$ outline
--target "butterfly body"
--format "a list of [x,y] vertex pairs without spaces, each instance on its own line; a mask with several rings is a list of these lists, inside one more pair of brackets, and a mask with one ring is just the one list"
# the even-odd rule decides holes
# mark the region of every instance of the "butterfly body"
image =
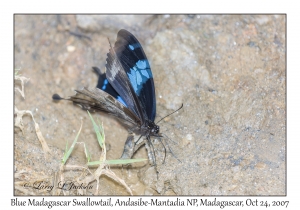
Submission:
[[83,109],[93,111],[102,111],[114,116],[127,128],[129,133],[127,138],[121,158],[131,158],[137,149],[145,142],[147,148],[152,148],[153,152],[148,151],[149,160],[156,160],[152,157],[154,150],[150,138],[151,136],[160,137],[159,128],[154,122],[156,113],[156,103],[154,82],[152,72],[147,58],[138,40],[130,33],[122,28],[118,33],[114,47],[111,46],[106,60],[106,72],[102,74],[98,68],[93,67],[99,76],[97,87],[93,89],[87,88],[80,90],[76,90],[76,95],[69,97],[74,104],[81,106]]

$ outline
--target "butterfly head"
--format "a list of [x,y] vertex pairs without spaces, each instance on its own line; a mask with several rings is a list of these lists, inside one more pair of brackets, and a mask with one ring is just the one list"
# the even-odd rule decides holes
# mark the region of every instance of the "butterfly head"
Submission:
[[150,135],[153,136],[160,136],[159,133],[159,126],[154,123],[155,122],[149,121],[148,122],[147,128],[149,132],[150,130]]

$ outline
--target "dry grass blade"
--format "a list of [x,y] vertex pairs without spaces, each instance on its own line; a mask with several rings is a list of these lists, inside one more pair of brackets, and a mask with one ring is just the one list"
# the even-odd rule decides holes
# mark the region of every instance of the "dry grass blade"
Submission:
[[15,75],[15,80],[20,81],[21,83],[21,91],[19,88],[15,88],[15,90],[19,92],[24,99],[25,99],[24,87],[24,83],[27,83],[30,79],[23,76],[17,75]]
[[119,178],[113,171],[109,170],[104,170],[101,172],[107,176],[123,185],[127,190],[130,194],[131,195],[133,195],[131,190],[128,186],[123,179]]
[[16,106],[15,109],[15,113],[17,116],[15,120],[15,126],[20,128],[24,136],[24,127],[22,119],[23,115],[27,114],[31,115],[32,118],[35,125],[36,134],[42,146],[44,152],[47,157],[47,153],[51,154],[51,152],[41,132],[39,128],[39,126],[35,121],[32,112],[28,110],[18,110]]

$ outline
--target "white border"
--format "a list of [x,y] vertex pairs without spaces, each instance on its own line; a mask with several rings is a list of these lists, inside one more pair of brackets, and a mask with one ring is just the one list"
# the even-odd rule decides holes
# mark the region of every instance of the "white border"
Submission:
[[[287,117],[288,121],[287,136],[287,185],[287,197],[256,197],[259,199],[268,200],[290,200],[289,209],[296,209],[299,198],[299,159],[300,150],[299,145],[300,140],[298,135],[300,105],[299,100],[300,90],[299,65],[298,61],[300,56],[299,33],[299,9],[296,1],[260,0],[242,1],[238,0],[232,1],[217,0],[203,1],[173,1],[171,5],[169,1],[160,1],[154,0],[146,2],[125,0],[121,1],[58,1],[54,0],[50,1],[44,1],[28,0],[26,1],[14,1],[2,3],[0,23],[1,29],[1,77],[0,88],[2,101],[1,108],[1,131],[5,133],[1,137],[1,169],[1,199],[0,206],[5,206],[7,209],[14,208],[10,206],[10,201],[13,197],[13,135],[13,64],[13,14],[16,13],[287,13],[287,65],[288,69],[287,74],[287,94],[288,98],[287,103]],[[218,197],[218,200],[238,200],[239,197]],[[47,196],[47,200],[63,200],[67,198],[56,198],[52,199]],[[151,198],[143,197],[146,200]],[[242,200],[246,197],[240,197]],[[232,209],[228,207],[224,209]]]

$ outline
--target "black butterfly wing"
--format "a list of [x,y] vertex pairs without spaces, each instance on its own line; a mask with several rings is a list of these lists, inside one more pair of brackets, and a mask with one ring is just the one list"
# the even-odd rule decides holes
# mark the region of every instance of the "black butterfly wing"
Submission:
[[142,109],[138,98],[134,91],[132,86],[125,72],[121,63],[118,58],[114,48],[110,48],[110,52],[107,54],[106,65],[106,76],[109,82],[125,102],[128,108],[134,112],[139,119],[143,122],[145,122],[145,116]]
[[97,67],[92,67],[94,71],[98,74],[98,82],[96,88],[97,88],[106,92],[111,95],[124,105],[127,106],[125,102],[116,91],[108,81],[107,77],[106,79],[106,74],[101,72],[101,70]]
[[106,73],[107,78],[112,86],[119,94],[129,108],[139,116],[142,120],[146,119],[154,121],[156,112],[156,105],[154,81],[149,63],[140,43],[131,33],[123,29],[118,32],[116,44],[111,48],[107,58]]
[[95,111],[102,111],[114,116],[120,120],[128,127],[133,127],[140,126],[141,122],[139,118],[129,109],[115,98],[109,94],[102,90],[97,88],[92,89],[86,88],[81,89],[83,90],[76,90],[76,94],[75,95],[70,97],[69,100],[71,100],[75,105],[79,105],[82,109],[86,110]]

